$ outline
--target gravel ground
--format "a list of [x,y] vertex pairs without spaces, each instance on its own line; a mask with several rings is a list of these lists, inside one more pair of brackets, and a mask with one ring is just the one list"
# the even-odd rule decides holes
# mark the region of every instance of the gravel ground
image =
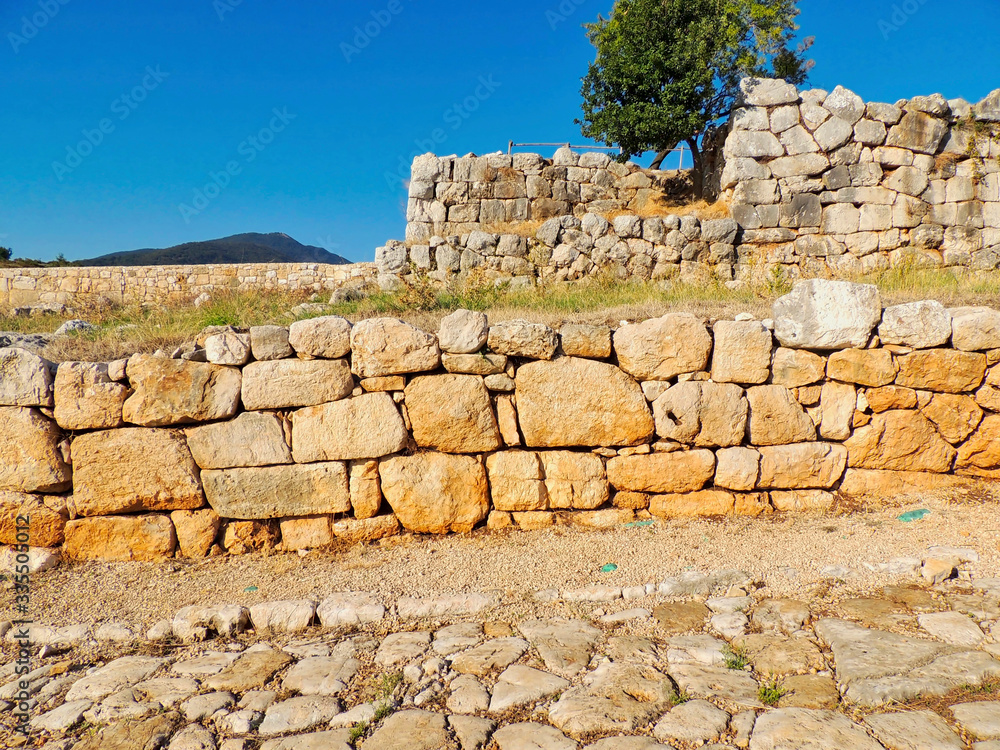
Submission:
[[[298,554],[259,554],[157,564],[120,564],[94,563],[66,565],[33,578],[32,613],[37,622],[55,625],[117,621],[146,627],[190,604],[252,604],[283,599],[310,598],[318,600],[335,591],[371,591],[390,600],[399,596],[429,596],[479,591],[498,592],[510,613],[535,610],[532,593],[547,588],[571,589],[597,583],[620,587],[656,582],[689,569],[711,572],[737,568],[751,575],[768,596],[801,596],[821,580],[831,584],[844,596],[871,593],[882,586],[901,583],[900,577],[878,573],[869,567],[900,557],[922,557],[931,545],[972,547],[981,559],[964,567],[975,578],[1000,576],[1000,506],[990,497],[922,498],[917,502],[827,514],[782,514],[760,519],[657,521],[653,527],[594,531],[559,527],[549,531],[476,532],[465,536],[435,537],[402,536],[371,546]],[[908,523],[898,521],[899,514],[919,507],[933,511],[924,520]],[[617,601],[608,610],[643,606],[643,600]],[[846,566],[850,574],[821,572],[829,566]],[[608,562],[619,566],[612,574],[599,571]],[[570,605],[544,605],[551,616],[553,608]]]

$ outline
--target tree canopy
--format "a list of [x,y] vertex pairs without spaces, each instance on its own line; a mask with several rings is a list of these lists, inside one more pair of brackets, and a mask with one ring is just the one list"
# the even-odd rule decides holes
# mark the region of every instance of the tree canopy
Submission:
[[734,109],[741,79],[748,76],[782,78],[798,85],[804,82],[813,63],[804,59],[812,38],[793,48],[798,11],[796,0],[617,0],[609,18],[585,25],[591,42],[596,48],[596,57],[582,83],[584,118],[580,122],[584,136],[621,148],[623,159],[650,151],[659,152],[655,167],[679,142],[686,142],[693,152],[699,191],[703,139],[707,133]]
[[0,247],[0,261],[9,261],[12,256],[12,251],[8,248],[4,247]]

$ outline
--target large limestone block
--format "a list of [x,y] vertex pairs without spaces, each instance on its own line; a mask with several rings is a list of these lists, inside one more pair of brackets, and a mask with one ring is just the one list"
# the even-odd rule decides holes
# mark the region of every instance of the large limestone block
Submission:
[[[59,511],[46,505],[42,496],[15,492],[0,491],[0,544],[13,545],[28,545],[32,547],[55,547],[63,542],[66,519]],[[30,519],[28,524],[23,523],[23,519]]]
[[323,515],[348,512],[351,506],[346,464],[338,462],[312,464],[202,471],[202,478],[206,496],[211,506],[222,518],[242,520],[263,520],[289,517]]
[[589,510],[599,508],[607,502],[610,494],[604,466],[600,457],[591,453],[578,453],[567,451],[545,451],[540,454],[543,467],[549,504],[550,509],[566,509]]
[[986,372],[987,362],[986,355],[982,354],[955,351],[950,349],[929,349],[915,352],[898,358],[899,372],[895,381],[897,385],[915,389],[947,393],[962,393],[976,390],[982,383]]
[[0,407],[0,485],[0,490],[30,493],[34,492],[57,493],[71,488],[72,468],[65,462],[60,446],[62,437],[55,423],[42,415],[38,410],[21,407]]
[[292,463],[292,455],[285,438],[285,424],[280,416],[273,413],[245,412],[233,420],[189,429],[186,433],[188,445],[196,462],[201,469],[225,469],[243,467],[256,467]]
[[0,406],[25,407],[53,407],[53,378],[48,362],[35,354],[19,348],[0,348]]
[[85,516],[95,516],[142,511],[192,510],[205,505],[198,469],[182,434],[173,431],[144,428],[125,428],[81,435],[74,440],[72,447],[74,466],[74,503],[79,514]]
[[825,360],[818,355],[808,351],[784,348],[780,348],[775,351],[772,368],[772,383],[790,388],[796,388],[811,385],[824,379],[826,364]]
[[209,363],[221,365],[242,366],[248,362],[251,354],[251,339],[250,334],[245,334],[229,332],[209,336],[205,341],[204,346],[207,359]]
[[706,490],[696,492],[680,494],[657,495],[651,496],[649,510],[652,515],[663,518],[715,516],[723,516],[733,514],[736,498],[732,492],[717,490]]
[[293,359],[282,359],[271,361],[251,363],[243,369],[242,398],[244,406],[247,410],[281,409],[314,406],[340,400],[350,395],[355,385],[347,360],[320,360],[308,361]]
[[131,391],[126,385],[115,382],[109,377],[107,365],[102,363],[64,362],[59,365],[55,380],[55,406],[54,415],[59,426],[66,430],[109,429],[123,425],[123,406]]
[[612,354],[611,330],[608,326],[600,325],[570,324],[563,324],[560,329],[560,333],[562,352],[568,356],[598,359],[608,359]]
[[1000,348],[1000,313],[987,307],[954,308],[951,312],[952,318],[952,344],[955,349],[968,352],[983,351]]
[[816,430],[813,422],[788,388],[777,385],[751,387],[748,392],[748,398],[750,411],[749,422],[750,443],[757,446],[779,445],[816,440]]
[[120,516],[80,519],[68,522],[65,529],[66,539],[63,552],[70,560],[98,560],[120,562],[156,562],[172,556],[176,545],[176,538],[173,525],[169,517],[164,515],[143,515],[139,516]]
[[957,464],[957,468],[962,469],[974,468],[988,470],[1000,468],[1000,415],[989,415],[983,419],[978,429],[959,450]]
[[488,322],[487,317],[484,313],[460,309],[447,316],[442,320],[438,335],[441,351],[453,354],[469,354],[478,352],[487,344],[488,330]]
[[742,389],[734,384],[686,382],[671,387],[653,402],[654,418],[657,434],[666,439],[706,447],[725,447],[739,445],[744,439],[748,413],[748,403]]
[[640,381],[657,380],[669,380],[681,374],[706,370],[712,347],[712,340],[703,321],[690,314],[679,313],[664,316],[660,318],[623,326],[615,332],[613,340],[621,369]]
[[607,469],[609,481],[617,490],[624,491],[669,494],[699,491],[713,478],[715,471],[715,455],[709,450],[695,450],[687,452],[661,453],[613,458],[608,462]]
[[727,489],[746,492],[753,490],[757,485],[759,473],[760,453],[752,448],[734,447],[721,450],[716,453],[717,464],[715,478],[715,485]]
[[447,453],[477,453],[495,451],[501,444],[497,421],[492,408],[488,392],[481,377],[470,375],[447,374],[415,377],[405,388],[405,401],[415,440],[419,446],[435,449]]
[[251,349],[254,359],[260,361],[269,361],[282,359],[293,356],[294,351],[289,342],[289,330],[281,326],[267,325],[250,327]]
[[760,475],[758,481],[758,489],[827,489],[832,487],[841,479],[847,466],[848,452],[843,445],[819,442],[767,447],[761,447]]
[[559,345],[559,336],[554,330],[547,326],[520,320],[511,320],[490,327],[488,335],[488,346],[491,351],[504,355],[539,360],[552,360]]
[[983,418],[983,411],[972,397],[953,394],[935,394],[929,403],[921,409],[923,414],[933,422],[945,440],[954,445],[961,443],[977,428]]
[[239,370],[210,364],[168,359],[146,355],[135,355],[128,361],[127,374],[135,392],[125,401],[123,412],[124,422],[150,427],[213,421],[233,417],[239,406],[242,377]]
[[388,318],[364,320],[352,328],[350,337],[353,373],[362,378],[368,378],[428,371],[436,369],[440,362],[440,351],[437,338],[399,320]]
[[827,364],[827,375],[830,379],[871,387],[879,387],[888,385],[894,382],[897,372],[892,355],[888,350],[880,349],[869,350],[849,349],[832,353]]
[[492,503],[494,510],[508,512],[544,511],[548,509],[548,494],[545,484],[541,461],[537,453],[520,451],[505,451],[488,456],[487,463]]
[[627,446],[643,442],[652,435],[654,427],[652,415],[639,385],[618,368],[609,364],[586,359],[563,357],[551,362],[533,362],[520,366],[516,375],[517,413],[525,444],[530,447],[572,447]]
[[775,334],[782,346],[799,349],[831,350],[849,348],[862,348],[866,346],[875,327],[880,322],[882,309],[878,287],[841,281],[811,279],[796,284],[791,293],[777,300],[774,305]]
[[737,322],[731,321],[717,321],[713,330],[715,339],[712,360],[712,380],[719,383],[761,384],[767,382],[770,375],[773,343],[771,332],[758,321]]
[[799,94],[795,86],[779,79],[745,78],[740,81],[740,101],[745,104],[755,106],[774,106],[799,102]]
[[933,348],[945,345],[951,337],[952,331],[951,315],[941,303],[934,301],[921,301],[889,307],[885,309],[879,331],[879,335],[883,344],[903,345],[919,349]]
[[971,480],[963,477],[914,471],[889,471],[858,469],[848,469],[840,488],[841,492],[850,496],[875,496],[883,498],[893,498],[903,495],[921,495],[929,491],[951,490],[969,486]]
[[451,532],[464,533],[486,518],[489,511],[486,473],[480,461],[472,457],[433,453],[423,453],[418,455],[393,457],[380,462],[380,473],[384,495],[402,526],[413,532],[440,534]]
[[885,146],[906,149],[919,153],[932,155],[936,153],[949,128],[946,121],[918,111],[907,111],[898,124],[890,128]]
[[351,323],[340,316],[325,316],[306,320],[298,321],[290,325],[288,342],[302,359],[339,359],[347,356],[351,350]]
[[300,410],[292,414],[292,449],[295,462],[302,463],[377,458],[401,451],[407,444],[408,434],[402,418],[391,396],[385,393],[371,393],[332,403]]
[[946,473],[950,471],[956,455],[955,449],[943,440],[933,425],[920,412],[908,410],[892,410],[873,416],[871,423],[859,429],[844,443],[850,454],[849,465],[853,468],[902,471],[923,471],[939,473]]

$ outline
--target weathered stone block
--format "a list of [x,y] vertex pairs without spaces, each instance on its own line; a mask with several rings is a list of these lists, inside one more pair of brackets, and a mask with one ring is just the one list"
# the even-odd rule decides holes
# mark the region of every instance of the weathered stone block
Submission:
[[279,518],[345,513],[350,510],[350,498],[346,466],[339,462],[313,464],[203,471],[201,475],[208,501],[221,518],[243,520],[263,520]]
[[491,351],[508,356],[539,360],[551,360],[555,354],[559,343],[558,334],[548,326],[517,320],[511,320],[491,326],[488,335],[488,346]]
[[135,392],[124,402],[123,417],[125,422],[147,427],[156,427],[212,421],[233,417],[239,406],[242,375],[238,369],[208,364],[161,358],[148,355],[135,355],[128,361],[127,374]]
[[891,352],[881,349],[868,350],[848,349],[832,353],[827,364],[827,375],[830,379],[872,387],[878,387],[892,384],[896,377],[897,371]]
[[846,468],[848,459],[848,451],[843,445],[827,443],[800,443],[800,444],[765,447],[760,448],[761,457],[760,474],[757,487],[763,489],[827,489],[833,487],[842,477]]
[[72,469],[66,462],[60,447],[62,437],[55,423],[42,415],[38,410],[21,407],[0,407],[0,463],[0,491],[58,493],[71,488]]
[[891,410],[874,416],[870,424],[860,428],[844,443],[850,453],[849,464],[852,468],[903,471],[924,471],[944,474],[951,470],[956,454],[955,449],[943,440],[930,422],[920,412],[907,410]]
[[817,354],[797,349],[780,348],[775,351],[772,367],[772,383],[790,388],[796,388],[813,384],[823,379],[825,375],[826,361]]
[[349,483],[350,501],[356,519],[366,519],[375,517],[381,509],[382,497],[378,467],[378,463],[375,459],[365,461],[352,461],[349,466]]
[[937,301],[921,301],[893,306],[885,309],[879,329],[879,335],[883,344],[891,344],[908,346],[919,349],[926,349],[945,345],[951,337],[952,331],[951,314]]
[[288,464],[292,463],[291,451],[286,442],[286,427],[281,417],[273,413],[246,412],[230,421],[188,429],[186,433],[188,445],[195,461],[201,469],[223,469]]
[[712,341],[703,321],[690,314],[680,313],[621,327],[614,333],[614,346],[622,370],[640,381],[657,380],[669,380],[681,374],[706,370],[712,346]]
[[377,458],[401,451],[406,445],[409,437],[401,415],[391,397],[384,393],[374,393],[296,411],[292,415],[292,449],[295,462],[302,463]]
[[121,516],[81,519],[68,522],[66,526],[66,541],[63,552],[71,560],[98,560],[118,562],[151,562],[160,561],[172,556],[176,546],[176,538],[173,525],[169,517],[164,515],[144,515],[140,516]]
[[362,321],[351,329],[352,368],[354,373],[363,378],[420,372],[436,369],[440,362],[440,351],[436,337],[426,333],[397,319],[383,318]]
[[548,507],[552,509],[566,509],[589,510],[599,508],[609,500],[609,489],[604,466],[600,458],[593,454],[564,451],[543,451],[540,455],[543,468],[548,499]]
[[562,353],[568,356],[595,359],[608,359],[612,354],[611,329],[607,326],[599,325],[563,324],[560,329],[561,347]]
[[48,363],[39,356],[20,348],[0,348],[0,406],[23,407],[53,407],[53,377]]
[[896,358],[900,368],[896,380],[897,385],[922,390],[949,393],[960,393],[976,390],[982,383],[985,375],[987,362],[985,354],[960,352],[948,349],[927,349]]
[[243,368],[242,397],[244,408],[251,411],[270,409],[283,409],[317,405],[340,400],[350,395],[355,387],[348,362],[344,360],[325,360],[307,361],[295,359],[284,359],[273,361],[252,363]]
[[811,441],[816,439],[816,430],[815,425],[796,400],[788,388],[777,385],[751,387],[748,392],[748,398],[750,410],[749,425],[750,442],[756,446],[778,445]]
[[774,305],[775,335],[783,346],[790,348],[828,350],[865,347],[881,317],[881,301],[877,287],[847,282],[812,279],[796,284],[792,292],[776,301]]
[[295,353],[289,342],[289,330],[281,326],[268,325],[251,327],[250,331],[252,356],[257,361],[269,361],[282,359],[290,357]]
[[540,511],[548,509],[548,494],[545,484],[541,462],[538,453],[519,451],[506,451],[492,455],[487,458],[487,465],[493,506],[495,510],[510,512]]
[[74,504],[78,513],[84,516],[97,516],[144,511],[194,510],[204,506],[204,501],[198,468],[182,434],[174,431],[143,428],[125,428],[85,434],[75,438],[72,447],[74,466]]
[[[63,542],[66,519],[62,513],[46,505],[43,496],[16,492],[0,491],[0,544],[11,545],[25,545],[45,548],[58,546]],[[19,517],[31,519],[26,529],[17,529],[26,525],[18,521]]]
[[500,447],[500,435],[487,390],[481,378],[473,375],[448,374],[415,377],[405,388],[405,401],[415,440],[419,446],[435,449],[447,453],[473,453],[490,452]]
[[380,462],[380,473],[384,495],[403,527],[413,532],[440,534],[451,532],[464,533],[486,518],[489,510],[486,473],[480,461],[472,457],[432,453],[423,453],[418,455],[393,457]]
[[191,511],[183,510],[175,511],[170,514],[170,518],[174,526],[180,555],[189,558],[204,558],[210,551],[216,539],[221,523],[219,515],[213,510],[209,509]]
[[719,383],[761,384],[766,382],[770,376],[773,342],[771,332],[757,321],[738,322],[728,321],[717,321],[713,329],[715,342],[712,358],[712,380]]
[[618,490],[665,494],[699,491],[713,478],[715,471],[715,455],[709,450],[697,450],[688,452],[662,453],[613,458],[608,462],[607,470],[610,483]]
[[61,428],[68,430],[108,429],[121,426],[123,422],[123,405],[131,393],[127,386],[113,381],[109,377],[107,364],[98,363],[64,362],[59,365],[55,381],[55,418]]
[[344,318],[337,316],[326,316],[293,322],[289,330],[289,343],[302,359],[337,359],[347,356],[351,350],[351,324]]

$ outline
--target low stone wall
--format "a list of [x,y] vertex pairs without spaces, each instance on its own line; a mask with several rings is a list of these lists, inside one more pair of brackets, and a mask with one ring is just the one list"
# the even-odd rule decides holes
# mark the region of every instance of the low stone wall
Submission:
[[544,220],[558,216],[581,216],[588,212],[608,212],[629,209],[638,210],[655,204],[678,185],[670,185],[678,176],[676,172],[644,170],[634,163],[620,164],[603,153],[576,153],[568,148],[560,148],[551,160],[535,154],[440,157],[430,154],[417,157],[413,162],[409,187],[406,239],[410,242],[428,242],[432,237],[468,234],[489,225]]
[[313,264],[232,264],[191,266],[0,268],[0,308],[26,307],[40,304],[91,305],[180,302],[189,302],[204,294],[211,294],[226,290],[279,290],[313,292],[331,291],[356,280],[371,281],[376,271],[371,263],[345,265]]
[[517,321],[488,326],[485,315],[460,310],[445,319],[436,337],[393,319],[370,319],[354,326],[335,316],[207,338],[203,362],[137,355],[124,362],[50,364],[23,350],[0,349],[0,543],[56,547],[73,559],[145,560],[272,548],[297,549],[372,540],[406,530],[422,534],[465,533],[484,524],[492,529],[545,527],[561,522],[601,528],[659,517],[750,515],[831,508],[836,493],[897,495],[909,490],[946,489],[1000,477],[1000,312],[985,308],[946,309],[934,301],[883,308],[876,287],[812,279],[776,302],[773,319],[706,322],[686,313],[610,328],[567,324],[559,330]]
[[748,79],[742,82],[744,106],[733,113],[725,145],[720,189],[741,229],[740,258],[762,254],[769,263],[797,268],[807,275],[845,275],[875,271],[906,263],[935,267],[996,269],[1000,260],[1000,89],[977,105],[936,94],[888,103],[867,103],[848,89],[799,91],[782,81]]

